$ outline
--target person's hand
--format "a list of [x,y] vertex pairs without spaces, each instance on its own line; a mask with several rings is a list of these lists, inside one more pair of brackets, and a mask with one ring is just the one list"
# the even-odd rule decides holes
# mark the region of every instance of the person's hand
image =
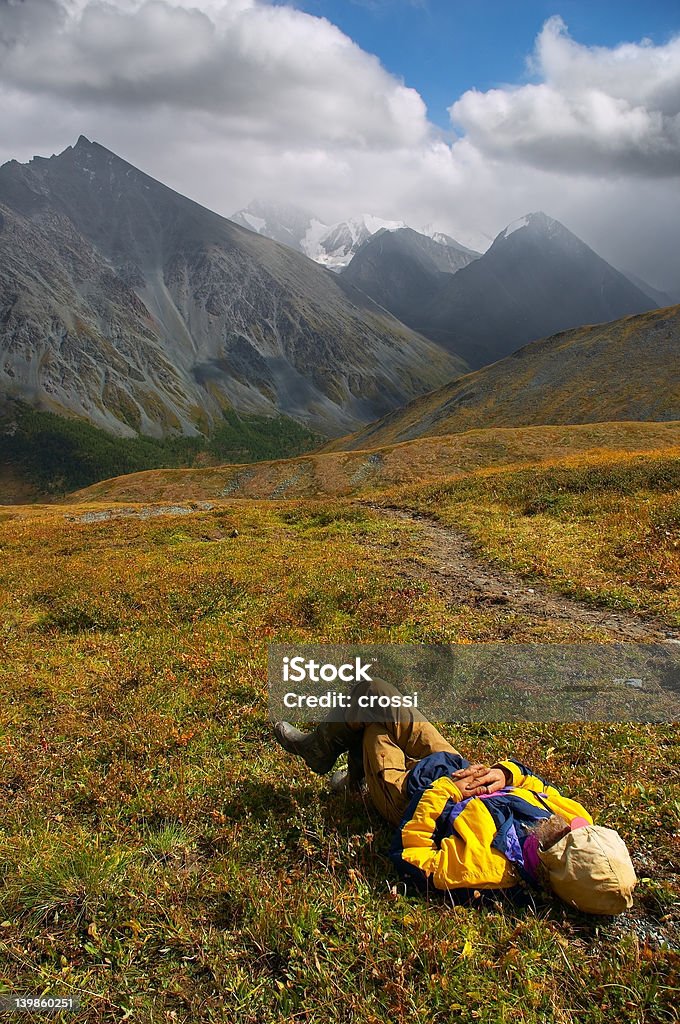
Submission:
[[483,764],[474,764],[453,774],[450,778],[460,790],[463,798],[484,794],[491,794],[499,791],[507,785],[506,775],[502,768],[493,768]]

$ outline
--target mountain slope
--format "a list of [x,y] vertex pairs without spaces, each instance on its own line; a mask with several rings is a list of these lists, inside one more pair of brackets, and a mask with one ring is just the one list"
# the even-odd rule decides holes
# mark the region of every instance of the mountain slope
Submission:
[[351,450],[372,448],[421,437],[460,433],[474,428],[521,427],[540,424],[579,424],[610,421],[671,421],[680,419],[680,305],[608,323],[576,329],[530,344],[501,361],[460,378],[348,437],[331,443],[323,450]]
[[646,295],[653,299],[659,307],[666,307],[671,305],[675,305],[680,297],[680,293],[672,294],[672,292],[664,292],[657,289],[632,272],[626,270],[622,272],[627,278]]
[[443,282],[441,289],[431,297],[428,308],[419,312],[418,328],[476,368],[502,357],[530,341],[583,324],[600,322],[655,308],[657,303],[611,266],[561,224],[542,213],[533,213],[508,226],[483,256]]
[[53,411],[74,413],[117,433],[194,433],[219,420],[224,407],[268,415],[282,412],[331,436],[363,423],[436,385],[456,371],[449,357],[320,267],[290,249],[244,229],[177,194],[102,147],[81,137],[77,145],[50,159],[36,158],[25,166],[12,161],[0,169],[0,391]]
[[97,483],[68,496],[69,503],[158,501],[171,502],[240,498],[263,499],[290,499],[369,494],[392,486],[418,484],[501,467],[532,466],[580,456],[611,458],[617,453],[654,452],[680,453],[680,422],[668,423],[601,423],[585,425],[474,430],[452,436],[423,438],[370,451],[323,451],[293,458],[246,465],[226,465],[197,469],[162,469],[131,473]]
[[423,312],[439,291],[448,277],[479,258],[479,254],[460,246],[451,238],[444,244],[407,227],[398,230],[378,232],[357,251],[348,267],[342,273],[343,279],[350,282],[404,322],[411,324],[422,319]]

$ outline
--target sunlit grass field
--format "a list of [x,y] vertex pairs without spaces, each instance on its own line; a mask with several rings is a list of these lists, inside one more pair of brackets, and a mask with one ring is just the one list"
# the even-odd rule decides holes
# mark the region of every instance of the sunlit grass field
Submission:
[[[404,570],[418,549],[417,530],[385,519],[375,507],[338,500],[274,502],[223,501],[188,514],[78,522],[91,507],[80,505],[7,509],[0,516],[1,772],[0,980],[6,991],[80,993],[83,1008],[72,1020],[196,1021],[391,1024],[483,1021],[522,1024],[677,1020],[678,993],[680,744],[675,726],[609,725],[444,725],[460,750],[480,761],[511,753],[585,803],[599,822],[620,829],[631,847],[640,879],[634,913],[614,922],[575,916],[545,896],[522,908],[503,900],[459,907],[402,893],[387,857],[391,831],[361,799],[332,795],[321,780],[272,743],[266,700],[266,646],[272,641],[465,642],[537,637],[537,625],[508,609],[453,604]],[[569,591],[678,622],[678,464],[627,468],[516,470],[386,494],[385,499],[465,527],[485,553]],[[547,622],[538,634],[544,641],[585,639],[575,625]]]
[[476,541],[483,556],[546,582],[568,595],[616,608],[655,613],[676,626],[680,625],[680,457],[662,452],[635,455],[609,451],[546,461],[542,466],[481,471],[456,480],[387,492],[381,500],[429,514],[443,523],[461,528]]

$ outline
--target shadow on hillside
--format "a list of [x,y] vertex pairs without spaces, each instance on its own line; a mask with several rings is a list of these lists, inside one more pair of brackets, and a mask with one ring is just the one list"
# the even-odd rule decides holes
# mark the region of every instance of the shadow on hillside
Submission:
[[311,805],[318,799],[318,793],[312,786],[294,789],[283,779],[279,782],[263,781],[260,777],[241,780],[231,793],[223,811],[229,820],[241,820],[246,814],[255,821],[267,825],[269,830],[277,825],[288,827],[299,818],[301,806]]

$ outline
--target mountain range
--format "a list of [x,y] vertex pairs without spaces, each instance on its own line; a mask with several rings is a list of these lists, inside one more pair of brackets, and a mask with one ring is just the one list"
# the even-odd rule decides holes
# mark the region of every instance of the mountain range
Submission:
[[285,242],[321,263],[331,263],[343,278],[409,326],[476,368],[500,359],[526,342],[587,323],[596,323],[670,304],[669,297],[614,268],[559,222],[540,211],[526,215],[503,229],[484,254],[471,250],[446,234],[418,232],[400,222],[387,223],[366,216],[328,229],[301,209],[257,201],[235,216],[252,229]]
[[342,275],[410,326],[434,340],[476,369],[503,357],[521,345],[568,328],[605,321],[657,307],[658,302],[594,252],[562,224],[539,211],[522,218],[502,231],[484,255],[440,247],[441,252],[454,253],[458,262],[448,266],[430,257],[435,243],[412,231],[376,235],[360,249]]
[[246,207],[232,214],[230,220],[250,230],[285,244],[330,269],[339,271],[348,265],[357,251],[378,231],[405,228],[404,222],[386,220],[369,214],[365,214],[332,224],[325,223],[313,214],[292,204],[255,199]]
[[28,165],[12,161],[0,167],[0,392],[55,412],[77,414],[113,432],[158,435],[207,431],[226,408],[269,415],[284,413],[331,437],[357,427],[449,379],[466,365],[408,328],[355,287],[293,250],[226,220],[164,186],[103,147],[81,136],[76,145],[49,159],[35,157]]
[[[239,214],[242,224],[225,219],[161,184],[103,147],[82,137],[58,156],[0,166],[0,394],[49,411],[79,416],[115,434],[208,434],[230,409],[242,414],[285,415],[330,438],[356,431],[361,439],[384,426],[363,428],[373,421],[401,423],[401,407],[434,389],[447,410],[462,378],[467,384],[458,405],[476,426],[466,373],[499,360],[528,342],[569,329],[656,309],[660,300],[606,262],[564,226],[541,212],[527,215],[503,230],[483,255],[440,233],[424,234],[401,224],[367,216],[328,227],[297,208],[254,203]],[[574,382],[593,363],[593,348],[548,339],[546,351],[559,353],[550,364],[549,386],[568,368]],[[503,401],[505,374],[513,394],[516,363],[507,361],[480,379],[494,381],[480,400],[490,411]],[[541,388],[531,387],[532,410],[522,408],[523,423],[548,422]],[[616,378],[620,367],[606,365],[615,350],[601,342],[596,387]],[[654,401],[629,402],[631,418],[655,418]],[[591,402],[572,413],[574,423],[592,415]],[[606,392],[595,418],[609,417]]]
[[[480,255],[443,232],[431,228],[415,231],[403,221],[388,220],[366,213],[332,224],[325,223],[313,214],[293,204],[255,199],[248,206],[233,214],[230,219],[252,231],[283,243],[334,271],[341,272],[346,269],[358,254],[371,240],[387,233],[396,234],[406,232],[422,253],[430,251],[435,265],[442,264],[439,269],[452,273]],[[451,249],[454,255],[446,256],[446,249]],[[461,253],[471,258],[461,260]]]
[[581,327],[526,345],[508,357],[458,379],[349,436],[326,445],[324,452],[373,448],[423,437],[457,434],[477,428],[500,428],[555,424],[579,424],[620,421],[680,421],[680,306],[676,305],[608,323]]

